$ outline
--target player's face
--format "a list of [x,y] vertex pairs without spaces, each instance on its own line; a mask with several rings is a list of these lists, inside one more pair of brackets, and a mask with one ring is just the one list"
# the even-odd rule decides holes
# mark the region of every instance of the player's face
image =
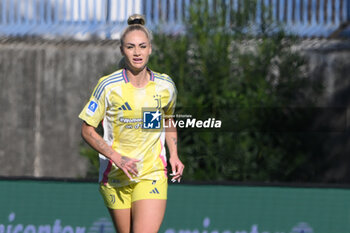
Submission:
[[152,51],[151,45],[149,40],[144,32],[140,30],[137,30],[127,33],[124,39],[124,43],[121,49],[122,52],[125,57],[126,64],[127,64],[129,68],[135,71],[140,71],[144,69],[148,62],[149,57]]

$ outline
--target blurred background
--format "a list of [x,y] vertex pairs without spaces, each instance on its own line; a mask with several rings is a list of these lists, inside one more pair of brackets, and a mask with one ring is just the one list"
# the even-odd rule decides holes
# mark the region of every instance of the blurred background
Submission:
[[112,226],[97,192],[98,156],[80,137],[81,122],[78,115],[88,99],[99,78],[116,70],[121,57],[119,38],[129,15],[139,13],[145,16],[147,27],[153,32],[153,53],[148,64],[152,70],[169,74],[175,82],[178,90],[177,113],[191,115],[203,120],[213,118],[223,120],[222,128],[201,130],[179,129],[179,154],[185,165],[184,184],[170,185],[168,211],[161,231],[169,232],[324,232],[328,233],[350,232],[349,186],[350,178],[350,143],[348,106],[350,102],[350,0],[102,0],[0,0],[0,177],[0,233],[15,231],[34,232],[112,232]]

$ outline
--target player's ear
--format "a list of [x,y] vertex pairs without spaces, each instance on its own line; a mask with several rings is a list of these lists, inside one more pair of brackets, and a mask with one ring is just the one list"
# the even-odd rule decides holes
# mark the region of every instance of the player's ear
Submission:
[[124,56],[125,55],[123,49],[122,44],[120,47],[121,54]]
[[150,44],[150,50],[149,55],[153,54],[152,53],[152,44]]

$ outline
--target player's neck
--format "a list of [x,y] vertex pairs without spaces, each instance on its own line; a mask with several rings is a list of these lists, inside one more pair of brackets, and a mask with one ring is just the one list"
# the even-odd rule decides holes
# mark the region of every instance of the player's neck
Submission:
[[133,86],[137,88],[141,88],[146,86],[150,79],[150,75],[146,67],[143,70],[139,71],[133,71],[129,69],[126,70],[128,78],[130,82]]

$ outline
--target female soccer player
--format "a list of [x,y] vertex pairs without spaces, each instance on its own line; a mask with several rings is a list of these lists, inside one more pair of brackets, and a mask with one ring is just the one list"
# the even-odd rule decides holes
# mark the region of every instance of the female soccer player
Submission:
[[[158,232],[165,213],[167,194],[167,174],[164,141],[166,141],[170,155],[170,162],[172,170],[172,181],[180,182],[184,167],[177,154],[177,135],[176,128],[170,127],[165,129],[161,127],[163,119],[167,126],[171,125],[176,99],[176,89],[173,81],[168,75],[155,72],[147,67],[148,60],[152,51],[151,34],[144,25],[144,18],[139,15],[134,15],[128,18],[128,25],[121,37],[121,44],[120,49],[125,61],[125,67],[107,76],[101,78],[94,90],[90,99],[79,116],[83,121],[82,126],[82,136],[94,149],[100,153],[100,169],[99,178],[101,194],[113,220],[116,230],[121,233],[151,233]],[[103,139],[94,129],[103,121],[104,134]]]

